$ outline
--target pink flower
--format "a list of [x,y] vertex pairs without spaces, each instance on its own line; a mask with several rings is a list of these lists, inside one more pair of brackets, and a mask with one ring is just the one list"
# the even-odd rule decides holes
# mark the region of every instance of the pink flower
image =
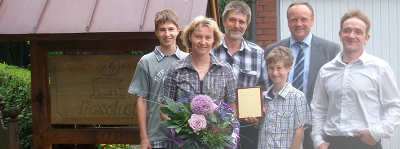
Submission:
[[206,122],[205,116],[203,115],[192,114],[190,119],[188,121],[189,125],[193,130],[195,132],[200,131],[202,129],[206,128],[207,123]]
[[218,106],[213,102],[211,106],[210,107],[209,114],[210,114],[217,110]]
[[193,98],[190,106],[191,110],[194,114],[204,115],[206,114],[210,114],[214,112],[218,107],[209,96],[205,95],[198,95]]

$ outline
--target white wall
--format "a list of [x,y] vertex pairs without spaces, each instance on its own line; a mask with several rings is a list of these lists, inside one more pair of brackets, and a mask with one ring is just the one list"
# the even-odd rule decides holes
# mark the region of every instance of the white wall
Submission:
[[[400,1],[392,0],[303,0],[311,4],[314,10],[315,20],[314,26],[312,28],[311,32],[315,35],[337,43],[341,44],[339,39],[338,32],[340,28],[340,22],[341,16],[351,8],[359,8],[364,10],[371,20],[370,39],[364,49],[369,53],[378,57],[388,62],[392,68],[396,76],[398,87],[400,84],[400,67],[398,58],[400,57],[399,47],[400,39]],[[289,37],[290,33],[287,24],[286,14],[287,8],[292,2],[298,0],[277,0],[279,17],[278,19],[279,25],[278,38],[283,39]],[[398,126],[391,140],[386,139],[382,140],[382,145],[384,149],[400,149],[400,131]]]

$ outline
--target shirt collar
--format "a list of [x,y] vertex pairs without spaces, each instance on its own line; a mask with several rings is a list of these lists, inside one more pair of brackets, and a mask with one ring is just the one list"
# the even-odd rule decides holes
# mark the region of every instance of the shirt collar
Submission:
[[[363,63],[364,64],[370,59],[369,56],[369,55],[364,48],[363,51],[359,58],[355,60],[354,60],[351,62],[359,61]],[[343,54],[344,53],[340,52],[335,59],[336,59],[336,62],[341,63],[343,63],[343,58],[342,60]]]
[[[284,99],[287,99],[288,97],[288,93],[289,93],[286,88],[293,86],[289,83],[284,84],[286,85],[274,96],[279,96]],[[272,90],[273,90],[274,84],[272,84],[270,88],[265,92],[262,94],[264,94],[264,98],[268,99],[273,100],[272,98],[268,97],[268,93]]]
[[[239,51],[241,51],[245,49],[249,50],[251,48],[247,45],[249,44],[246,44],[245,40],[242,36],[242,40],[241,47],[240,46]],[[227,47],[225,39],[222,40],[222,45],[227,49],[229,48]]]
[[369,58],[369,54],[365,51],[367,50],[363,49],[363,52],[359,58],[359,60],[361,60],[364,64],[368,61],[367,60],[371,59]]
[[[161,61],[164,57],[168,57],[169,56],[165,54],[160,51],[160,46],[156,46],[154,50],[154,51],[157,61]],[[179,59],[183,59],[184,57],[183,52],[178,48],[180,47],[176,46],[176,50],[174,54],[170,55],[172,56],[174,55]]]
[[[312,35],[310,31],[309,35],[305,36],[307,37],[303,39],[304,40],[299,42],[303,42],[309,47],[310,47],[312,38]],[[292,35],[290,38],[290,46],[291,46],[295,43],[299,41],[296,41],[293,37]]]
[[[191,66],[190,58],[192,54],[193,53],[189,54],[185,59],[184,57],[182,65],[178,66],[179,69],[187,67],[188,68],[192,68],[194,69],[192,65]],[[219,59],[212,54],[210,54],[211,58],[211,62],[210,67],[213,65],[216,65],[223,66],[223,61]]]

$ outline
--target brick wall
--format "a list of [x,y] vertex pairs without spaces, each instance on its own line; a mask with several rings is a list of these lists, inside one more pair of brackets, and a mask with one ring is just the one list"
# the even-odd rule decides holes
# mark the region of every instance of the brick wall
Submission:
[[276,0],[258,0],[257,3],[256,10],[257,15],[256,22],[257,22],[256,27],[256,37],[257,41],[256,43],[264,49],[265,49],[267,45],[274,43],[277,41],[277,9]]

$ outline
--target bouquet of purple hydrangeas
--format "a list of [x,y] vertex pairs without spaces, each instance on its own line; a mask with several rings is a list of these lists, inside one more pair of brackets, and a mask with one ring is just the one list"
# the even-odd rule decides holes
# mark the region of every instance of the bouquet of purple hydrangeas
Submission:
[[182,97],[182,93],[179,93],[181,97],[175,102],[173,99],[165,98],[167,105],[160,108],[162,112],[172,119],[161,122],[170,129],[171,136],[178,148],[193,148],[202,149],[206,148],[211,149],[232,149],[236,148],[239,137],[239,129],[240,125],[230,106],[222,101],[218,100],[212,100],[208,95],[198,95],[192,98],[186,97]]

